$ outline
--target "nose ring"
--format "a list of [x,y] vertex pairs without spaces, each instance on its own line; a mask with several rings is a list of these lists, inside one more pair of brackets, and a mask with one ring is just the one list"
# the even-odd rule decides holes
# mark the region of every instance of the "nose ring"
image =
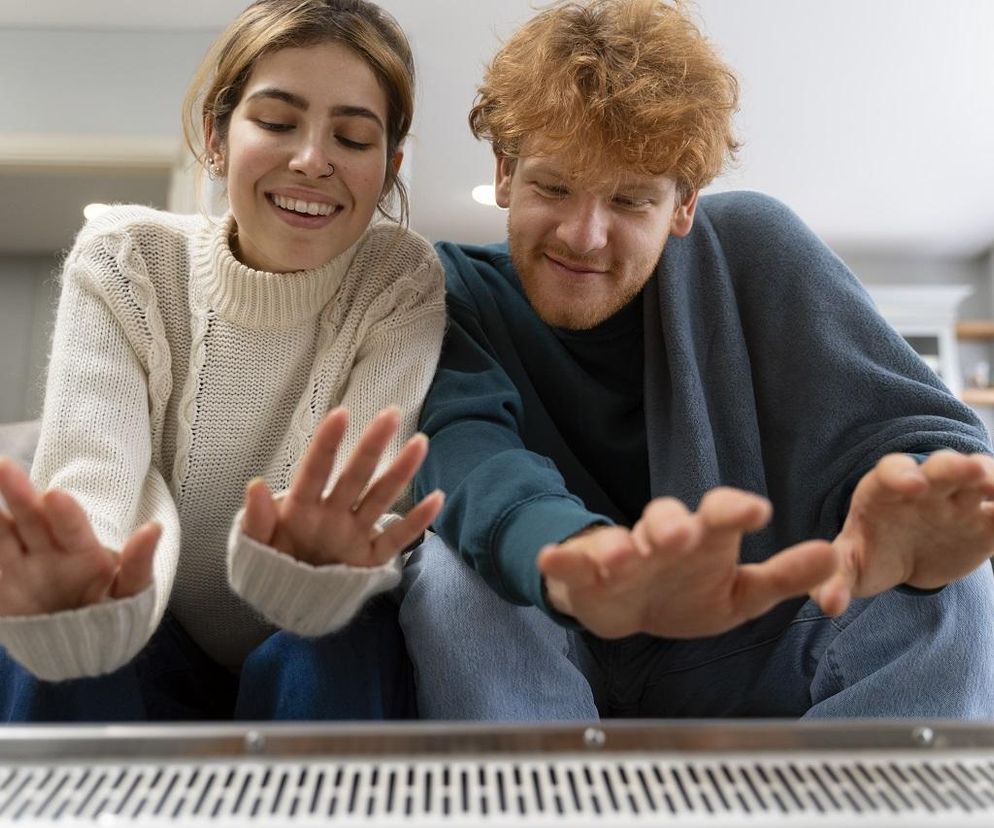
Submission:
[[330,177],[335,174],[336,169],[334,164],[328,161],[328,171],[318,176],[324,178]]

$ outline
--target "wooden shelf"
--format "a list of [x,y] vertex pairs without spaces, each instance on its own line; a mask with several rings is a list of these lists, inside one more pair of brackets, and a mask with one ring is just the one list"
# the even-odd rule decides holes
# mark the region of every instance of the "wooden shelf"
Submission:
[[994,320],[964,320],[956,324],[956,337],[961,340],[967,339],[974,340],[987,340],[994,339]]
[[994,388],[989,387],[987,388],[965,388],[962,393],[962,400],[968,404],[973,405],[987,405],[994,406]]

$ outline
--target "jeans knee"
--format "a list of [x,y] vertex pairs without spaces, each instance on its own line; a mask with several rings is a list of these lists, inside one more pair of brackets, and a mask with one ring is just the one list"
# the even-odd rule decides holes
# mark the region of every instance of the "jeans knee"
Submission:
[[406,605],[409,600],[429,602],[435,612],[447,611],[445,607],[458,605],[460,612],[465,612],[473,604],[490,603],[498,597],[468,563],[467,563],[438,536],[433,536],[414,551],[406,564],[402,582]]

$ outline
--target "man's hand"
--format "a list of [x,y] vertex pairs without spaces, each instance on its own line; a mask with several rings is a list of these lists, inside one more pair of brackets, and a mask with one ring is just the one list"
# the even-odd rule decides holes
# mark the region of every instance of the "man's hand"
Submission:
[[607,639],[642,632],[669,637],[693,638],[719,634],[762,614],[781,601],[807,593],[838,571],[838,554],[828,541],[811,541],[798,544],[761,563],[743,565],[738,562],[742,534],[762,529],[771,516],[770,502],[756,495],[730,488],[716,488],[707,494],[694,514],[672,497],[653,500],[631,531],[616,527],[598,527],[540,551],[538,567],[545,577],[549,601],[556,610],[573,617],[592,632]]
[[396,408],[384,409],[370,422],[330,493],[324,493],[349,418],[344,408],[333,408],[318,427],[291,487],[284,498],[276,500],[261,479],[248,484],[242,531],[251,538],[314,566],[341,563],[368,568],[382,565],[423,534],[442,507],[444,499],[440,491],[428,495],[402,519],[392,522],[382,533],[375,528],[376,520],[390,507],[419,468],[427,452],[427,438],[417,434],[407,442],[385,472],[372,485],[368,484],[386,447],[399,426],[400,414]]
[[897,454],[885,456],[856,486],[844,527],[833,543],[840,555],[841,566],[836,575],[812,594],[829,612],[844,610],[851,597],[867,597],[901,584],[927,589],[939,587],[967,575],[994,554],[994,458],[982,454],[965,455],[950,451],[938,451],[920,465],[910,456]]
[[39,495],[25,472],[12,460],[0,457],[0,490],[9,510],[0,509],[0,616],[17,616],[50,613],[81,608],[110,599],[126,598],[140,592],[151,583],[152,559],[161,531],[157,524],[148,524],[135,531],[119,554],[100,544],[83,509],[68,493],[54,490]]

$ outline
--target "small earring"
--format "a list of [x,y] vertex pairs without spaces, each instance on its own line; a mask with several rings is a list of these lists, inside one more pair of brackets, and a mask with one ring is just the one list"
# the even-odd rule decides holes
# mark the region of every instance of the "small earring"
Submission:
[[221,177],[223,172],[215,157],[210,157],[207,171],[209,179],[213,181]]
[[328,161],[328,166],[329,170],[325,173],[318,177],[325,178],[330,177],[335,174],[336,169],[334,164]]

